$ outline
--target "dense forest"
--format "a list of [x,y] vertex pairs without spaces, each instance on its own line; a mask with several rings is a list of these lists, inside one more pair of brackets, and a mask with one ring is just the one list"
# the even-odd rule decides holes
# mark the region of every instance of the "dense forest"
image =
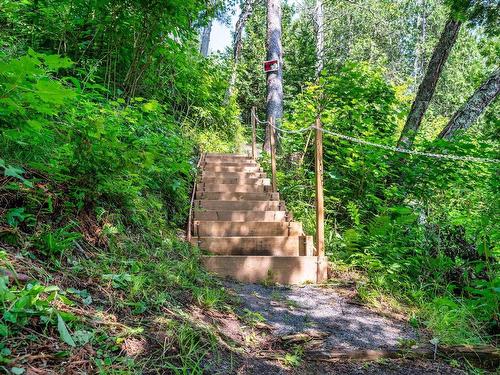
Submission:
[[[313,123],[318,117],[324,125],[324,162],[326,254],[329,260],[329,285],[352,284],[359,303],[404,317],[411,327],[427,332],[433,344],[497,347],[500,330],[500,220],[499,163],[500,21],[498,1],[452,0],[335,0],[208,2],[199,0],[165,1],[0,0],[0,370],[9,374],[237,373],[232,361],[244,352],[200,317],[200,311],[233,314],[238,301],[216,276],[206,272],[198,261],[202,252],[182,239],[200,152],[241,152],[251,139],[250,110],[255,105],[260,121],[274,115],[278,129],[278,188],[296,218],[304,222],[307,233],[315,233]],[[278,59],[283,62],[272,81],[262,70],[262,61],[273,59],[269,12],[276,7],[280,34]],[[233,26],[232,44],[220,53],[208,53],[213,23],[220,22]],[[285,370],[301,366],[301,351],[296,347],[278,361]],[[248,310],[241,319],[252,329],[264,323]],[[452,366],[476,373],[484,372],[469,362],[453,360]],[[269,129],[258,123],[259,147],[268,142]],[[269,155],[262,151],[261,163],[269,165]]]

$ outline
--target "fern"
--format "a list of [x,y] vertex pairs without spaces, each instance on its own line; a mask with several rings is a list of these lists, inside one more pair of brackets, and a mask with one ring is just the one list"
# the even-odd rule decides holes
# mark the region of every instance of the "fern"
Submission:
[[346,208],[349,214],[352,221],[355,225],[356,226],[360,226],[360,214],[359,209],[355,203],[351,201],[348,203]]

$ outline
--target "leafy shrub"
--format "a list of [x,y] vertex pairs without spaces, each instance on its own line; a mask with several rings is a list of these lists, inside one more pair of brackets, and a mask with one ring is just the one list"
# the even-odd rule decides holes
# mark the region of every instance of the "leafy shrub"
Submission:
[[[497,187],[498,177],[494,165],[458,162],[414,156],[403,156],[381,149],[353,143],[324,133],[324,170],[327,254],[336,262],[363,270],[368,277],[368,285],[360,286],[360,294],[371,301],[382,293],[388,293],[406,303],[420,306],[421,317],[444,343],[482,342],[499,329],[499,275],[498,232]],[[401,89],[388,84],[380,71],[371,69],[365,64],[348,63],[333,74],[324,74],[317,84],[310,84],[291,104],[293,111],[283,126],[290,130],[311,126],[320,110],[324,129],[380,144],[393,145],[404,117],[405,98],[401,94]],[[278,169],[287,173],[278,173],[280,192],[297,218],[304,221],[306,232],[314,233],[314,168],[313,147],[307,140],[310,134],[283,136]],[[421,142],[420,147],[443,153],[467,154],[495,157],[495,144],[491,139],[481,140],[468,136],[452,141]],[[456,334],[450,333],[453,323],[458,327]]]

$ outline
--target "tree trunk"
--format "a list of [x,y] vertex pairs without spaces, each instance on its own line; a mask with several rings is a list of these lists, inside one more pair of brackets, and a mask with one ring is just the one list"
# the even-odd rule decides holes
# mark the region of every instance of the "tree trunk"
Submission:
[[323,0],[316,0],[314,12],[314,20],[316,35],[316,77],[319,77],[324,67],[324,21]]
[[420,82],[421,77],[423,72],[425,57],[426,30],[427,26],[426,7],[426,0],[420,0],[420,2],[418,5],[417,14],[416,27],[419,32],[415,45],[414,75],[414,87],[417,88]]
[[[268,120],[271,117],[275,119],[275,125],[279,127],[279,119],[281,119],[283,114],[283,96],[282,73],[282,64],[281,25],[281,19],[282,15],[281,6],[281,0],[267,0],[267,60],[278,60],[279,66],[277,71],[267,73],[267,107],[266,111]],[[264,151],[270,152],[270,138],[267,131],[264,146]]]
[[207,57],[208,55],[209,46],[212,27],[212,21],[210,21],[203,29],[202,31],[200,47],[200,52],[203,56]]
[[438,138],[451,139],[458,130],[467,130],[479,117],[493,100],[499,95],[500,89],[500,68],[498,67],[481,85],[469,98],[461,108],[454,114],[449,122],[439,135]]
[[233,42],[233,62],[232,71],[229,84],[228,89],[226,93],[226,102],[232,94],[234,87],[236,83],[237,73],[237,65],[239,61],[241,53],[242,45],[242,36],[243,30],[248,19],[251,15],[253,11],[255,0],[247,0],[244,5],[241,13],[237,22],[235,26],[235,30]]
[[424,115],[434,94],[437,83],[442,71],[443,67],[456,40],[461,26],[461,22],[450,18],[447,22],[436,46],[422,81],[420,85],[405,124],[398,143],[398,147],[403,147],[408,149],[412,147],[416,135],[420,127]]

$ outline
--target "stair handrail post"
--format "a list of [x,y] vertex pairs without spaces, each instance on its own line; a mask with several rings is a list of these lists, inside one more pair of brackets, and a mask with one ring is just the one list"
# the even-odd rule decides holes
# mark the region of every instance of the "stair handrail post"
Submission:
[[186,231],[186,238],[187,242],[190,242],[192,238],[192,233],[191,233],[193,225],[192,224],[193,220],[192,217],[193,213],[193,209],[196,193],[196,189],[198,181],[199,169],[205,156],[203,152],[200,152],[198,161],[197,162],[195,174],[192,191],[191,195],[187,226]]
[[275,121],[274,117],[270,116],[268,120],[268,125],[270,138],[271,158],[272,183],[272,192],[277,192],[276,173],[276,159],[275,136],[275,131],[274,129],[275,125]]
[[315,122],[316,133],[315,142],[315,169],[316,191],[316,250],[317,256],[322,257],[325,255],[324,242],[324,202],[323,179],[323,140],[322,123],[320,117],[318,116]]
[[254,105],[251,110],[251,115],[252,135],[252,156],[253,160],[256,160],[256,108]]

